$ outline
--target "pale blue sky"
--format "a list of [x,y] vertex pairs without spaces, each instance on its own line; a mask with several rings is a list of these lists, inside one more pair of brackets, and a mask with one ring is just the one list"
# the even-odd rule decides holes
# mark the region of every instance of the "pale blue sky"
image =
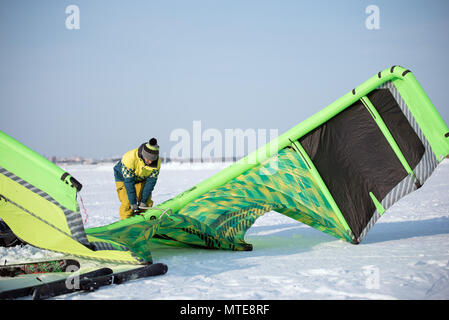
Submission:
[[[192,121],[201,119],[203,128],[277,129],[282,133],[328,105],[379,71],[392,65],[401,65],[412,70],[444,119],[449,124],[448,85],[449,65],[448,61],[449,1],[376,1],[372,0],[324,1],[263,1],[259,0],[195,1],[156,1],[42,0],[38,1],[2,0],[0,4],[0,129],[43,155],[99,157],[118,156],[153,136],[158,138],[162,151],[168,153],[175,143],[169,141],[170,132],[179,127],[192,131]],[[372,3],[380,8],[380,30],[370,31],[365,28],[365,8]],[[80,7],[80,30],[67,30],[65,8],[72,4]]]

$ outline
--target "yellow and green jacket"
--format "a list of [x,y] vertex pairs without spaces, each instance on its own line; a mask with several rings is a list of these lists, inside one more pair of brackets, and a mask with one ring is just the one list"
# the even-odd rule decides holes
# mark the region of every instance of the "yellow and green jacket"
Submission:
[[146,203],[150,196],[156,184],[160,169],[161,161],[159,157],[157,161],[148,165],[146,164],[141,155],[142,145],[141,147],[131,150],[124,154],[122,158],[114,167],[114,173],[115,181],[119,181],[124,182],[130,204],[137,204],[137,198],[135,186],[136,183],[145,182],[142,192],[140,202]]

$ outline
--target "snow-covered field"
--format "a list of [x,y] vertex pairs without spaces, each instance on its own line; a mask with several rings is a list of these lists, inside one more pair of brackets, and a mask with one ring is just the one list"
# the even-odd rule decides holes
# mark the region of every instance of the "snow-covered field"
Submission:
[[[169,268],[167,275],[152,278],[136,280],[120,285],[109,286],[92,293],[65,295],[59,299],[239,299],[449,299],[449,160],[445,159],[422,188],[404,198],[387,211],[359,245],[353,245],[339,240],[272,211],[259,219],[247,234],[246,241],[254,245],[253,252],[238,252],[164,247],[160,246],[152,250],[154,261],[166,263]],[[116,194],[111,165],[81,166],[69,166],[64,168],[83,183],[82,198],[87,214],[86,228],[107,224],[117,220],[119,203]],[[168,164],[162,168],[153,197],[156,204],[169,199],[220,170],[224,164]],[[29,246],[5,249],[0,247],[0,263],[37,259],[62,256]]]

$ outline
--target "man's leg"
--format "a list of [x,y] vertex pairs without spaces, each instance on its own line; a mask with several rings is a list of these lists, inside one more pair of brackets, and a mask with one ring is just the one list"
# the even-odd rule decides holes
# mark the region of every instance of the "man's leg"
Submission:
[[150,194],[149,200],[148,198],[146,205],[148,206],[146,207],[152,207],[154,203],[151,198],[152,198],[152,194]]
[[132,212],[130,208],[130,205],[127,193],[123,182],[116,182],[116,188],[118,197],[121,203],[121,205],[119,209],[120,219],[124,219],[128,218],[132,216]]

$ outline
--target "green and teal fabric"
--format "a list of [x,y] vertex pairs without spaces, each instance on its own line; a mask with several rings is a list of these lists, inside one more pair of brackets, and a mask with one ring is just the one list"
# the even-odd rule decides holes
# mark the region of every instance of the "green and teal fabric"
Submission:
[[197,222],[190,226],[189,232],[185,232],[182,228],[172,228],[170,224],[162,224],[159,229],[158,234],[185,244],[193,244],[210,248],[240,250],[247,250],[252,247],[244,241],[244,234],[260,216],[269,211],[275,211],[285,214],[294,219],[340,238],[351,241],[351,237],[340,222],[325,196],[318,187],[317,183],[304,161],[293,148],[286,148],[268,160],[222,186],[209,191],[187,205],[172,217],[187,216],[191,224],[193,219]]

